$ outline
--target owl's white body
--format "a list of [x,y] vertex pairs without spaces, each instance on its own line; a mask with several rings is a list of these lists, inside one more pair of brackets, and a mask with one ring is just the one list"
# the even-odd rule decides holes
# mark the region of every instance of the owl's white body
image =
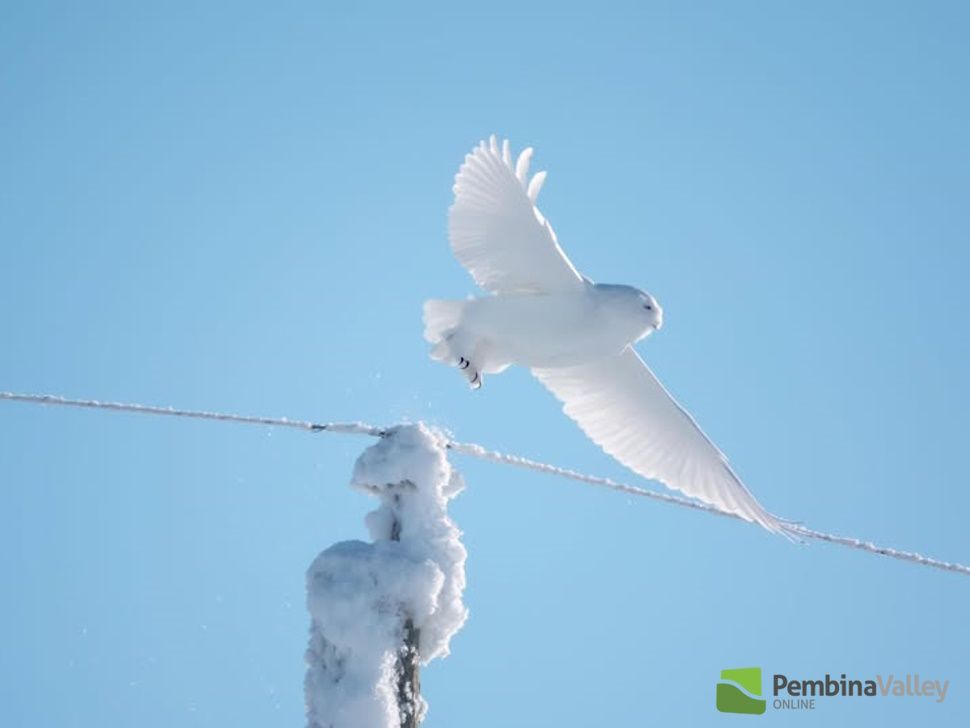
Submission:
[[435,349],[435,359],[457,362],[463,358],[471,362],[474,371],[491,374],[498,373],[513,364],[530,368],[554,368],[584,364],[603,357],[619,355],[624,349],[660,326],[661,316],[659,306],[643,292],[624,286],[603,286],[585,282],[575,292],[540,294],[502,294],[459,301],[429,301],[425,306],[426,339],[442,344]]

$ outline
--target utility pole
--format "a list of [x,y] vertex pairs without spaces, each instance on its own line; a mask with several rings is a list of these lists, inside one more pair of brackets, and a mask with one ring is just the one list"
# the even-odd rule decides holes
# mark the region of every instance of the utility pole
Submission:
[[[420,630],[416,628],[411,615],[405,615],[403,626],[403,643],[398,655],[396,671],[398,677],[396,692],[401,728],[417,728],[420,721],[420,656],[419,652]],[[408,489],[415,490],[415,484],[406,480],[394,486],[390,485],[386,486],[395,491],[392,499],[393,507],[393,518],[391,524],[390,540],[400,542],[402,529],[401,498]]]
[[373,542],[346,541],[335,544],[316,557],[307,573],[307,604],[311,617],[305,685],[308,728],[418,728],[428,708],[420,693],[420,662],[448,655],[449,639],[464,623],[467,613],[461,598],[465,583],[464,566],[467,553],[460,541],[460,532],[448,516],[447,503],[464,488],[462,479],[447,461],[445,437],[422,425],[405,425],[390,429],[358,458],[351,483],[352,487],[378,497],[382,505],[365,518]]

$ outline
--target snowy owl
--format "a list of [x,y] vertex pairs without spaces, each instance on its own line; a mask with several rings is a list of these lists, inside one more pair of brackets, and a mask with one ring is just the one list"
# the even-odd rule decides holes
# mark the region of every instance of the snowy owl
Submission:
[[662,327],[663,311],[654,296],[628,285],[597,284],[580,274],[564,253],[550,224],[535,205],[546,172],[528,176],[532,149],[525,149],[514,162],[507,139],[500,145],[494,136],[468,154],[455,179],[455,199],[449,213],[449,239],[455,256],[489,295],[461,301],[429,300],[424,304],[424,336],[432,345],[431,358],[459,367],[473,389],[481,388],[486,374],[499,373],[511,365],[524,366],[563,403],[564,412],[603,450],[640,475],[658,481],[776,533],[793,536],[788,523],[765,511],[735,473],[726,459],[685,410],[670,395],[633,348],[634,344]]

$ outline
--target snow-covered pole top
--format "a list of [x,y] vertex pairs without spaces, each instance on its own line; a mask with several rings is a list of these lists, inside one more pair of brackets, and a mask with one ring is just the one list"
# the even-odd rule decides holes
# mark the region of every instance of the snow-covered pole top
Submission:
[[449,641],[468,617],[462,600],[466,552],[459,540],[460,532],[447,515],[447,504],[464,486],[461,478],[445,457],[447,438],[421,424],[392,427],[356,461],[351,486],[380,498],[381,506],[365,518],[374,543],[340,542],[321,553],[308,570],[308,606],[312,619],[306,684],[308,727],[348,728],[365,725],[383,728],[412,728],[420,723],[428,707],[419,694],[418,665],[448,654]]
[[438,564],[444,578],[436,605],[416,610],[411,615],[420,634],[420,663],[425,664],[434,658],[447,655],[449,638],[462,626],[468,614],[460,598],[465,585],[464,564],[467,554],[459,539],[461,534],[447,514],[448,502],[464,489],[464,482],[459,472],[452,468],[445,454],[449,439],[440,432],[420,423],[390,427],[381,439],[362,453],[355,464],[351,487],[379,497],[382,507],[366,515],[366,523],[374,542],[399,541],[403,552],[413,559]]
[[[385,508],[367,517],[373,539],[407,540],[426,535],[429,527],[440,537],[440,519],[446,516],[447,503],[464,489],[464,482],[459,473],[450,466],[445,452],[450,443],[443,433],[419,423],[412,425],[400,425],[387,429],[379,442],[365,450],[355,463],[351,487],[378,497]],[[381,522],[388,515],[393,516],[393,521]]]

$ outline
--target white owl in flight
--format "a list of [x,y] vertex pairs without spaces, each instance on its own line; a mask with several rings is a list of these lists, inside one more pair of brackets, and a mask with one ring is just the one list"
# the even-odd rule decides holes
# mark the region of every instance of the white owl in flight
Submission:
[[424,305],[425,338],[433,345],[432,358],[458,367],[476,390],[482,386],[485,374],[497,374],[513,364],[527,367],[563,404],[563,409],[597,445],[630,469],[779,534],[793,536],[788,523],[766,511],[739,479],[724,456],[698,426],[694,419],[673,399],[632,346],[662,326],[662,309],[652,295],[631,286],[594,283],[579,273],[562,250],[551,226],[535,205],[546,172],[528,177],[532,149],[526,149],[513,161],[508,140],[499,145],[494,135],[467,155],[454,183],[455,200],[449,211],[449,244],[458,260],[489,295],[461,301],[429,300]]

